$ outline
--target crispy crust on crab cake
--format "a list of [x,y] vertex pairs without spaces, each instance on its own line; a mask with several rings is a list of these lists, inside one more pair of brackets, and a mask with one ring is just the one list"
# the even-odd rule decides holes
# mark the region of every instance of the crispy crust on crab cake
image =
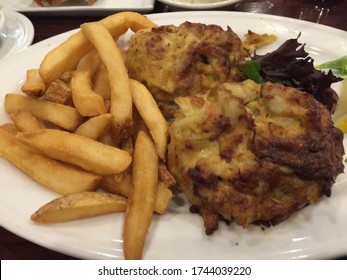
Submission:
[[154,96],[164,112],[170,110],[168,105],[176,96],[184,96],[204,92],[216,84],[231,81],[239,80],[241,76],[236,66],[241,61],[245,58],[245,52],[240,38],[229,27],[225,30],[219,26],[215,25],[209,25],[198,23],[185,22],[178,26],[171,25],[156,27],[149,30],[140,30],[131,37],[128,48],[125,63],[129,72],[130,77],[144,83]]
[[210,234],[217,229],[219,218],[229,221],[235,220],[240,226],[247,227],[253,223],[267,223],[271,225],[277,224],[307,205],[318,202],[323,195],[330,196],[332,186],[337,175],[343,172],[342,158],[344,153],[342,132],[334,127],[330,114],[325,107],[308,94],[295,89],[276,84],[266,83],[262,85],[247,80],[243,82],[226,83],[215,87],[207,94],[175,98],[180,110],[169,130],[171,141],[168,147],[168,164],[170,170],[195,210],[200,212],[204,218],[206,234]]

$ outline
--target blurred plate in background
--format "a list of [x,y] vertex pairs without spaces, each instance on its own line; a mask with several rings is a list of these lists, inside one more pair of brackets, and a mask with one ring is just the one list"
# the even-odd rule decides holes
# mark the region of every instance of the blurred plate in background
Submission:
[[169,6],[182,10],[186,9],[187,10],[213,10],[228,6],[237,3],[241,1],[239,0],[158,0],[161,2]]
[[13,11],[8,11],[4,9],[5,22],[3,26],[0,30],[0,60],[1,60],[10,55],[24,49],[32,43],[34,36],[34,28],[31,22],[28,18],[21,14]]
[[21,0],[17,1],[9,0],[2,0],[2,4],[4,8],[27,14],[44,15],[62,15],[79,16],[82,14],[85,16],[104,16],[109,15],[116,12],[122,11],[126,11],[149,12],[153,10],[155,0],[97,0],[94,4],[90,5],[86,4],[86,2],[77,0],[71,0],[64,3],[58,6],[54,7],[41,7],[36,4],[31,0]]

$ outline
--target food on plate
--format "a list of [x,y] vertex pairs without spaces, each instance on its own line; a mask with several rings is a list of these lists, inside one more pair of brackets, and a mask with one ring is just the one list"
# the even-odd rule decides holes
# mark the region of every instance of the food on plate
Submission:
[[166,182],[159,180],[158,183],[157,197],[155,201],[154,207],[154,211],[159,214],[164,214],[167,209],[168,208],[173,197],[174,196],[172,192]]
[[87,137],[56,129],[42,129],[34,131],[17,133],[16,138],[36,150],[37,150],[51,158],[76,165],[91,172],[102,175],[118,174],[126,170],[129,166],[132,160],[130,155],[127,152],[115,147],[109,146]]
[[[262,56],[249,54],[261,45],[271,43],[275,38],[270,35],[249,33],[248,46],[229,27],[225,30],[216,25],[185,22],[178,26],[159,26],[142,15],[130,12],[121,12],[96,22],[82,24],[81,29],[47,53],[37,69],[29,69],[20,94],[8,93],[5,97],[4,107],[13,122],[0,125],[0,156],[12,163],[41,184],[63,196],[40,207],[30,218],[37,223],[56,223],[110,213],[125,211],[123,229],[123,250],[125,259],[140,259],[143,255],[146,238],[154,214],[165,214],[174,195],[171,188],[178,183],[192,205],[191,210],[200,213],[204,220],[206,233],[210,234],[217,229],[220,219],[236,222],[245,227],[253,223],[277,224],[308,204],[317,203],[324,195],[329,196],[336,176],[343,171],[342,156],[344,152],[341,131],[334,127],[330,114],[337,102],[332,91],[326,100],[285,85],[267,82],[269,75],[262,76],[273,54]],[[119,47],[116,40],[130,29],[133,33],[128,51]],[[330,72],[326,85],[337,81]],[[258,83],[248,79],[247,72],[259,79]]]
[[65,81],[60,78],[50,83],[43,95],[45,100],[65,105],[71,105],[72,103],[72,90],[70,84],[71,79],[68,80],[70,81]]
[[103,215],[112,213],[125,212],[127,205],[127,199],[119,195],[99,192],[82,192],[68,195],[53,200],[41,207],[31,215],[31,220],[36,221],[34,222],[45,224],[54,223],[58,223]]
[[167,164],[161,161],[159,163],[159,178],[162,183],[163,181],[163,185],[169,188],[175,186],[177,182],[176,181],[175,179],[168,169]]
[[146,87],[139,82],[135,80],[131,80],[130,85],[133,103],[134,103],[138,111],[148,128],[152,136],[157,149],[158,154],[161,159],[165,161],[166,159],[166,150],[168,138],[168,125],[160,110],[159,109],[157,104],[153,97]]
[[[123,61],[122,55],[114,41],[110,33],[102,23],[98,22],[86,23],[81,25],[81,30],[85,37],[90,41],[97,51],[97,52],[107,71],[111,95],[110,100],[110,112],[112,116],[112,131],[114,138],[119,143],[130,137],[132,132],[132,102],[130,84],[128,73]],[[103,100],[101,96],[96,95],[100,97],[101,101]]]
[[340,129],[343,133],[347,133],[347,114],[343,115],[336,123],[336,127]]
[[100,115],[106,113],[105,103],[103,97],[93,91],[92,86],[92,80],[93,76],[100,66],[101,62],[99,55],[96,51],[92,51],[82,58],[73,74],[71,81],[71,88],[73,103],[79,113],[83,116],[87,116],[91,117]]
[[266,34],[268,33],[260,34],[256,33],[250,30],[248,30],[248,31],[245,35],[245,40],[242,42],[244,47],[250,54],[254,53],[255,50],[261,47],[272,44],[273,42],[277,40],[277,36],[273,34]]
[[[276,224],[307,205],[318,202],[323,195],[330,196],[330,189],[337,175],[343,172],[342,157],[344,153],[341,131],[334,127],[330,114],[334,111],[338,95],[330,88],[331,84],[341,80],[330,73],[326,74],[313,68],[313,62],[297,39],[289,39],[275,51],[261,56],[253,51],[263,45],[272,43],[277,37],[266,34],[256,34],[249,31],[244,42],[229,28],[225,31],[219,26],[186,22],[178,26],[163,26],[141,30],[131,37],[125,62],[131,78],[140,81],[150,90],[167,120],[171,123],[169,128],[168,165],[171,172],[197,212],[201,214],[205,223],[206,233],[211,234],[218,226],[218,219],[233,220],[245,227],[253,223]],[[259,84],[247,80],[249,72]]]
[[154,210],[158,186],[158,156],[155,145],[147,134],[139,131],[135,144],[133,168],[133,186],[131,194],[130,194],[123,226],[123,243],[124,255],[126,259],[141,259],[145,241],[151,223]]
[[33,131],[46,128],[29,110],[19,110],[15,113],[10,113],[10,117],[14,124],[18,127],[20,131],[26,132],[29,131]]
[[22,85],[21,90],[26,94],[29,96],[34,97],[39,97],[43,95],[46,90],[46,85],[40,75],[38,69],[28,69],[26,75],[26,79],[24,84]]
[[173,101],[176,96],[192,95],[206,90],[219,83],[240,79],[239,72],[237,66],[239,62],[245,59],[244,51],[241,40],[230,28],[223,30],[220,26],[186,22],[178,26],[162,26],[150,29],[145,29],[135,33],[130,40],[125,63],[129,72],[130,77],[143,83],[154,96],[165,116],[172,116],[171,107],[166,105],[176,106]]
[[18,132],[20,132],[20,129],[13,123],[7,123],[0,125],[0,129],[2,129],[10,134],[14,136]]
[[339,58],[335,60],[326,62],[315,67],[318,69],[330,69],[335,70],[338,74],[345,75],[347,74],[347,55],[344,56]]
[[[67,2],[70,0],[34,0],[35,3],[40,6],[57,6],[65,2]],[[90,5],[94,4],[97,0],[86,0],[83,2],[87,2],[88,5]]]
[[339,95],[339,99],[333,116],[333,120],[335,121],[337,127],[343,131],[345,133],[347,133],[347,79],[344,79],[341,90]]
[[111,124],[112,120],[112,115],[108,113],[89,118],[88,120],[83,123],[76,129],[74,133],[80,135],[82,135],[91,139],[97,140],[103,136],[105,132]]
[[60,162],[36,152],[21,142],[13,135],[4,129],[0,127],[0,156],[6,159],[32,178],[39,183],[56,192],[65,195],[85,191],[93,191],[101,178],[101,176],[63,164]]
[[333,115],[333,118],[335,122],[339,120],[343,115],[347,114],[347,79],[343,79],[345,80],[342,83],[341,92],[340,90],[339,96],[338,103],[337,103],[335,111]]
[[60,104],[42,99],[36,99],[28,97],[24,95],[16,94],[6,94],[5,99],[5,109],[7,113],[15,113],[20,110],[28,110],[37,118],[51,123],[55,125],[64,129],[74,131],[85,119],[80,115],[76,109],[70,106]]
[[[130,174],[126,174],[126,175],[122,180],[118,181],[116,180],[115,176],[103,176],[103,177],[98,186],[102,189],[108,192],[117,194],[121,195],[125,197],[129,197],[132,189],[132,177]],[[162,179],[159,174],[157,196],[155,201],[154,210],[157,214],[163,214],[168,208],[173,197],[173,193],[170,189],[173,185],[168,184],[168,182]]]
[[[126,12],[116,14],[98,22],[84,24],[79,31],[48,53],[42,62],[39,69],[29,69],[22,90],[26,95],[19,93],[6,93],[4,107],[13,123],[6,123],[0,126],[0,156],[8,160],[41,184],[63,196],[56,199],[39,208],[31,217],[35,223],[57,223],[127,210],[124,233],[125,258],[138,258],[142,256],[143,246],[153,214],[164,214],[170,204],[173,196],[171,188],[176,182],[165,165],[167,148],[168,126],[166,121],[149,91],[139,82],[130,80],[124,63],[126,52],[115,44],[115,40],[130,28],[134,31],[156,25],[145,17],[137,13]],[[132,229],[139,229],[135,236]],[[134,236],[140,243],[133,242]]]
[[288,39],[277,49],[264,55],[259,55],[256,53],[251,56],[251,60],[246,61],[246,65],[255,63],[259,65],[256,68],[258,75],[258,80],[254,80],[260,82],[269,81],[279,83],[297,88],[314,96],[314,98],[326,106],[328,110],[332,113],[334,112],[338,97],[335,91],[331,88],[331,84],[341,81],[342,79],[333,75],[331,71],[325,73],[316,69],[313,65],[314,61],[304,49],[305,45],[298,42],[300,35],[295,39]]
[[[61,44],[46,54],[42,62],[41,62],[39,70],[41,78],[48,84],[54,81],[63,75],[64,73],[75,69],[81,58],[94,48],[92,45],[80,30],[71,36]],[[135,32],[144,28],[149,28],[157,25],[151,21],[146,17],[134,12],[124,12],[109,16],[99,21],[108,29],[115,41],[129,29]]]
[[245,228],[254,223],[259,223],[273,225],[277,224],[307,205],[317,203],[323,195],[330,197],[332,185],[337,175],[343,172],[343,135],[339,129],[335,128],[328,110],[310,95],[293,88],[271,83],[258,84],[250,80],[239,82],[224,83],[213,88],[206,94],[175,98],[180,110],[169,129],[171,139],[168,149],[168,161],[169,169],[175,177],[181,189],[187,196],[195,211],[202,212],[205,224],[206,233],[211,234],[218,226],[218,220],[234,221]]
[[107,71],[104,65],[102,64],[101,63],[100,67],[93,77],[93,82],[92,80],[93,86],[93,90],[104,98],[104,100],[106,100],[110,99],[110,89],[108,79]]

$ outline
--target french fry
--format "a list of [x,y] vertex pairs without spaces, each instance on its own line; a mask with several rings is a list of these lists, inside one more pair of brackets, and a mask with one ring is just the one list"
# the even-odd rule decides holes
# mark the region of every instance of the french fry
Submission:
[[109,100],[104,100],[105,106],[106,113],[107,112],[111,111],[110,110],[110,100],[108,99]]
[[83,122],[84,118],[78,113],[76,109],[69,106],[56,103],[44,100],[38,99],[29,98],[23,95],[15,94],[6,94],[5,99],[5,109],[7,113],[15,113],[20,110],[29,110],[33,115],[39,119],[50,122],[64,129],[73,131]]
[[31,220],[37,223],[48,224],[53,223],[57,223],[93,217],[112,213],[125,212],[127,205],[127,200],[123,197],[113,194],[97,192],[83,192],[69,195],[55,199],[39,208],[36,212],[31,215]]
[[[93,50],[88,53],[88,54],[83,57],[82,57],[77,66],[77,71],[91,71],[89,72],[93,75],[100,69],[101,65],[101,60],[99,54],[95,51],[97,50]],[[73,75],[76,73],[74,72],[71,78],[73,78]]]
[[46,85],[44,81],[41,77],[38,69],[28,69],[26,75],[26,79],[24,83],[21,88],[21,89],[24,93],[30,97],[35,98],[41,97],[45,92],[46,90]]
[[129,137],[119,144],[119,147],[123,150],[127,151],[130,155],[133,155],[134,147],[134,141],[133,137]]
[[161,161],[159,163],[159,180],[163,182],[167,187],[171,187],[177,184],[175,179],[168,169],[165,163]]
[[25,132],[29,131],[33,131],[46,128],[41,122],[37,120],[29,110],[20,110],[15,113],[11,113],[10,116],[11,119],[14,123],[21,131]]
[[159,214],[163,214],[165,212],[169,205],[172,199],[173,195],[172,191],[168,188],[169,186],[165,183],[163,181],[159,181],[158,184],[157,198],[155,202],[155,212]]
[[2,125],[1,124],[0,129],[4,130],[12,135],[16,135],[16,133],[22,131],[13,123],[6,123]]
[[98,22],[86,23],[81,25],[81,31],[90,41],[96,49],[107,70],[111,95],[110,112],[113,117],[113,121],[112,130],[115,137],[120,142],[130,136],[132,132],[132,102],[129,78],[120,52],[111,35],[104,25]]
[[[67,40],[49,52],[44,58],[39,68],[40,74],[46,84],[49,84],[60,77],[64,72],[74,70],[81,58],[89,52],[93,48],[89,41],[83,36],[82,32],[79,31],[70,36]],[[158,26],[144,16],[140,14],[132,12],[121,12],[102,19],[100,22],[108,29],[115,41],[130,28],[134,32],[144,28],[149,28]]]
[[27,146],[16,139],[13,135],[1,128],[0,129],[0,155],[16,166],[39,183],[56,192],[64,195],[86,191],[94,190],[101,178],[101,177],[92,173],[80,170],[66,165],[45,156],[36,153]]
[[141,131],[145,133],[150,137],[151,137],[151,135],[149,129],[141,116],[138,111],[136,107],[134,105],[133,112],[133,138],[137,138],[136,137],[140,130]]
[[102,115],[91,118],[79,126],[74,133],[80,135],[96,140],[100,138],[105,132],[110,125],[112,120],[112,118],[111,114],[102,114]]
[[106,112],[104,101],[100,95],[93,91],[92,86],[92,78],[94,74],[99,68],[101,61],[99,55],[94,51],[92,51],[82,58],[78,65],[77,70],[75,71],[71,80],[71,86],[73,102],[75,107],[79,113],[83,116],[95,116],[103,114]]
[[98,141],[106,145],[115,146],[116,146],[113,140],[113,137],[111,132],[111,128],[109,127],[108,126],[105,130],[104,134],[98,139]]
[[130,193],[132,189],[132,178],[131,174],[126,174],[120,181],[115,179],[114,175],[111,175],[103,176],[99,184],[99,187],[104,190],[108,192],[124,196],[125,197],[129,197]]
[[110,91],[109,83],[108,78],[107,71],[103,63],[95,74],[93,78],[93,88],[94,92],[95,92],[103,97],[104,100],[109,100],[111,96]]
[[40,65],[39,69],[40,75],[43,79],[48,85],[59,78],[64,72],[74,70],[82,57],[92,50],[92,46],[80,31],[71,35],[68,39],[45,55],[43,60]]
[[132,173],[133,181],[133,188],[131,194],[130,194],[123,227],[123,247],[125,259],[141,259],[146,236],[151,223],[157,193],[158,179],[158,157],[155,146],[151,139],[144,132],[139,132],[135,145],[133,167]]
[[17,133],[16,138],[33,148],[54,159],[77,165],[86,170],[94,173],[102,175],[117,174],[122,172],[128,168],[132,160],[131,156],[126,152],[117,148],[96,141],[83,136],[59,130],[51,129],[44,129],[41,130],[30,132]]
[[66,83],[67,84],[69,84],[71,81],[72,77],[74,73],[74,71],[67,71],[63,73],[59,78],[59,80],[60,80]]
[[[122,180],[118,182],[112,175],[105,176],[104,175],[99,184],[99,187],[108,192],[124,196],[125,197],[129,197],[132,189],[132,178],[130,174],[127,174]],[[172,191],[167,187],[170,187],[166,183],[162,181],[158,181],[158,189],[156,198],[155,202],[154,211],[159,214],[163,214],[168,207],[172,199],[173,195]]]
[[144,85],[137,81],[131,79],[130,82],[131,92],[133,101],[139,113],[148,127],[153,139],[156,146],[159,157],[165,162],[166,156],[167,145],[168,137],[168,125],[158,106],[156,102],[151,94]]
[[[123,246],[125,259],[141,259],[147,233],[151,225],[153,213],[164,214],[173,196],[170,187],[177,183],[165,165],[168,139],[168,125],[153,97],[144,85],[134,80],[130,80],[124,63],[126,51],[118,47],[116,43],[119,37],[130,29],[135,32],[141,29],[158,26],[141,14],[130,12],[121,12],[93,23],[82,24],[81,29],[61,44],[47,53],[38,69],[29,69],[22,90],[27,96],[18,94],[6,94],[4,106],[14,124],[7,124],[0,126],[0,156],[6,159],[44,186],[64,196],[54,200],[44,205],[31,215],[31,221],[44,224],[56,223],[92,217],[117,212],[125,212],[123,228]],[[44,126],[45,121],[50,123],[58,129],[49,129]],[[98,187],[109,193],[95,192]]]

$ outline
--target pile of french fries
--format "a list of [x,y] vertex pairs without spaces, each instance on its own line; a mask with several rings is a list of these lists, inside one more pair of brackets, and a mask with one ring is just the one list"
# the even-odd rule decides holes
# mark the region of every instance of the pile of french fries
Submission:
[[41,207],[31,216],[31,220],[38,223],[55,223],[119,212],[125,212],[123,230],[123,249],[125,259],[141,259],[146,236],[152,220],[153,213],[164,214],[173,196],[170,187],[176,183],[166,166],[166,155],[168,136],[168,126],[155,101],[146,87],[137,81],[129,79],[124,62],[125,51],[117,46],[117,39],[129,29],[135,32],[144,28],[157,26],[144,16],[131,12],[123,12],[108,17],[100,21],[82,24],[80,30],[71,36],[61,44],[46,54],[38,69],[28,69],[26,79],[21,89],[23,93],[8,93],[5,97],[5,109],[12,121],[0,126],[0,156],[6,159],[44,186],[63,195]]

